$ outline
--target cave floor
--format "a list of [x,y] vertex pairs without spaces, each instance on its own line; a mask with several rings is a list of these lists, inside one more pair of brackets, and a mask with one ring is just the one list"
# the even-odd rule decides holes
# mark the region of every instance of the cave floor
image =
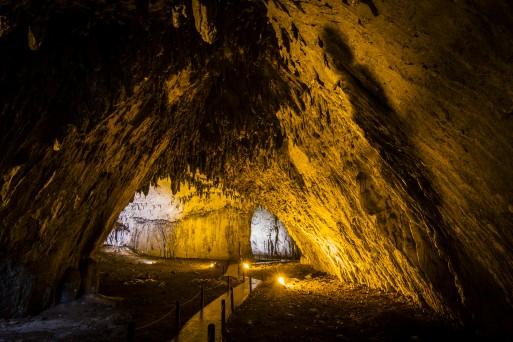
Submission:
[[[430,310],[419,308],[406,298],[396,293],[385,293],[362,286],[340,283],[336,278],[317,271],[308,266],[297,263],[258,265],[252,267],[253,276],[265,280],[243,304],[239,307],[231,318],[227,327],[228,333],[227,341],[442,341],[451,340],[455,341],[474,340],[473,336],[458,328],[456,324]],[[286,279],[285,286],[280,285],[277,281],[278,274]]]
[[[317,271],[310,267],[295,263],[254,265],[250,271],[253,277],[265,280],[236,311],[228,323],[228,341],[392,341],[469,340],[469,335],[458,329],[455,324],[429,310],[416,307],[406,298],[394,293],[385,293],[364,287],[340,283],[336,278]],[[127,341],[128,322],[135,322],[135,341],[169,341],[174,335],[174,310],[176,300],[181,300],[181,319],[182,325],[198,311],[200,285],[205,287],[205,303],[212,301],[227,289],[221,268],[210,267],[212,262],[205,260],[165,259],[137,255],[126,249],[117,249],[110,247],[103,250],[99,255],[100,281],[99,295],[88,295],[68,304],[59,305],[47,310],[36,316],[20,319],[0,320],[0,341]],[[287,281],[285,286],[278,284],[276,278],[278,274],[283,275]]]
[[[104,247],[99,255],[100,282],[99,291],[100,295],[87,295],[71,303],[58,305],[43,312],[36,316],[20,319],[0,320],[0,341],[126,341],[129,321],[135,323],[135,341],[169,341],[174,335],[175,316],[173,312],[162,319],[165,315],[174,310],[177,300],[181,301],[181,319],[182,325],[199,310],[199,295],[201,285],[205,288],[205,305],[226,291],[226,278],[222,276],[221,262],[217,267],[209,267],[216,261],[188,259],[168,259],[137,255],[126,248]],[[147,326],[156,321],[157,323]]]

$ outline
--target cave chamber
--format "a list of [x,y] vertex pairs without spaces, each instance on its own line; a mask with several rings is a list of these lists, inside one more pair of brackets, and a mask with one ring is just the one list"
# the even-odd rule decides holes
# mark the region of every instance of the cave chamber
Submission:
[[[182,241],[192,241],[187,250],[163,241],[173,219],[169,216],[151,222],[128,218],[120,224],[146,226],[161,233],[161,239],[140,237],[134,242],[143,252],[168,257],[236,258],[251,251],[249,230],[242,232],[236,227],[250,224],[254,208],[260,205],[279,217],[302,252],[302,261],[337,277],[340,281],[401,294],[487,336],[513,336],[513,85],[513,8],[510,1],[315,1],[251,0],[51,1],[7,0],[0,2],[0,318],[12,318],[28,316],[96,289],[96,255],[136,191],[147,194],[160,180],[171,179],[164,188],[175,194],[190,186],[199,194],[186,199],[193,211],[182,213]],[[216,188],[229,199],[241,198],[241,205],[220,203],[221,216],[204,209],[203,195]],[[199,230],[207,223],[231,228],[227,237],[211,239]]]

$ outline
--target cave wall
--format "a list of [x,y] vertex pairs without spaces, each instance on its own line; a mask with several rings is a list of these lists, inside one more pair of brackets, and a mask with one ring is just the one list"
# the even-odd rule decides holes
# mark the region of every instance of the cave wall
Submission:
[[119,215],[114,227],[106,239],[105,244],[117,246],[128,246],[142,253],[163,257],[167,257],[166,247],[166,240],[169,234],[171,233],[176,221],[182,217],[184,211],[184,207],[177,197],[173,195],[168,181],[163,181],[154,186],[150,186],[147,193],[135,193],[132,199]]
[[262,207],[257,207],[254,211],[251,220],[251,249],[254,257],[262,259],[277,257],[278,258],[299,258],[300,254],[295,243],[288,233],[287,229],[283,223],[274,215]]
[[[250,243],[252,208],[235,199],[229,198],[218,191],[210,190],[208,198],[197,195],[195,189],[184,189],[173,196],[169,180],[160,180],[156,187],[151,186],[147,194],[137,193],[129,204],[122,211],[114,227],[104,243],[119,246],[128,246],[141,253],[155,256],[173,258],[195,258],[239,261],[241,257],[246,258],[252,258],[252,253]],[[193,197],[186,201],[181,200],[192,195]]]
[[[392,2],[364,1],[203,1],[99,2],[44,2],[37,4],[24,0],[0,4],[0,159],[1,184],[0,233],[0,297],[2,318],[32,314],[55,302],[59,283],[91,257],[107,236],[122,209],[138,189],[145,191],[160,178],[170,177],[173,192],[184,182],[197,185],[199,192],[214,185],[269,209],[285,224],[308,262],[345,280],[402,293],[481,332],[494,335],[513,335],[513,209],[512,68],[513,8],[509,1],[433,1],[422,3],[401,0]],[[197,182],[196,169],[206,176],[209,182]]]
[[295,4],[272,1],[269,5],[269,16],[280,41],[281,51],[289,70],[309,86],[302,94],[303,110],[300,114],[286,109],[278,114],[288,138],[281,149],[282,160],[260,168],[259,178],[270,184],[263,192],[265,206],[278,215],[311,263],[347,279],[385,290],[395,289],[442,312],[452,315],[473,329],[498,331],[507,334],[511,320],[511,250],[511,158],[506,156],[512,149],[511,130],[512,88],[505,75],[511,75],[511,65],[503,62],[513,47],[500,36],[511,33],[511,6],[504,4],[489,5],[484,2],[416,5],[404,2],[379,3],[379,14],[367,2],[351,6],[330,2],[323,5],[305,2]]
[[175,227],[167,242],[168,253],[173,257],[180,258],[195,258],[225,260],[238,261],[242,258],[247,259],[252,257],[250,241],[250,235],[251,211],[242,211],[236,208],[228,207],[205,213],[197,213],[193,215],[189,215],[177,222]]
[[[233,3],[217,15],[226,15],[215,46],[204,41],[196,28],[207,35],[212,22],[202,15],[204,4],[193,10],[190,0],[183,4],[116,2],[51,2],[9,1],[1,4],[0,69],[1,188],[0,233],[0,317],[16,317],[35,313],[55,303],[59,286],[71,269],[75,275],[106,239],[118,216],[137,190],[145,191],[160,178],[172,177],[172,190],[177,192],[180,182],[186,180],[199,186],[190,170],[200,168],[212,179],[216,175],[223,175],[228,164],[239,168],[260,149],[270,148],[280,136],[276,109],[286,96],[271,100],[269,93],[285,91],[285,83],[274,68],[274,41],[271,29],[266,23],[252,18],[261,17],[266,8],[256,2],[248,13],[246,4]],[[241,31],[247,19],[254,22],[254,30]],[[237,100],[243,92],[246,101]],[[221,88],[222,83],[231,84]]]

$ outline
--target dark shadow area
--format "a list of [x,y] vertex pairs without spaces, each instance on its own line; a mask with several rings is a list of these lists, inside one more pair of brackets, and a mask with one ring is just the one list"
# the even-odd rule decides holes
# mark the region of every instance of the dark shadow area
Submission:
[[360,0],[361,2],[367,4],[370,9],[372,13],[375,17],[379,16],[379,11],[375,4],[373,0]]

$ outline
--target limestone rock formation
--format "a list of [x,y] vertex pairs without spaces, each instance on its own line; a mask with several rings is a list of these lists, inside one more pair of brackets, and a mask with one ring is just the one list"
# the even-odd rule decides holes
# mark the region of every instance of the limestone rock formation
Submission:
[[[240,196],[245,202],[267,208],[284,223],[307,261],[345,281],[363,283],[371,287],[400,292],[484,334],[513,336],[513,130],[513,63],[513,7],[509,0],[485,1],[297,1],[270,0],[94,2],[82,1],[6,1],[0,3],[0,317],[14,317],[36,313],[62,299],[62,284],[75,284],[77,269],[83,286],[87,277],[82,264],[92,258],[136,190],[145,191],[160,178],[171,178],[171,191],[178,192],[181,183],[194,185],[200,194],[217,185],[228,196]],[[27,28],[37,27],[29,47]],[[197,170],[207,178],[200,182]]]
[[257,207],[254,212],[251,221],[251,248],[254,258],[299,258],[300,254],[295,243],[288,233],[288,232],[284,224],[274,215],[262,207]]
[[250,232],[252,207],[235,199],[228,198],[217,189],[213,189],[200,198],[195,189],[186,187],[174,196],[171,192],[170,183],[166,180],[160,180],[157,187],[150,187],[147,195],[141,194],[136,194],[131,202],[121,213],[115,226],[107,238],[106,244],[117,246],[127,246],[139,252],[160,257],[195,258],[229,260],[237,261],[241,258],[251,258]]
[[181,190],[176,196],[171,193],[169,180],[159,180],[157,187],[150,186],[147,195],[137,193],[129,204],[122,211],[114,227],[106,239],[105,244],[115,246],[127,246],[141,253],[163,257],[216,259],[237,261],[242,258],[251,260],[255,257],[299,257],[300,253],[283,224],[278,218],[260,206],[253,210],[253,206],[226,197],[217,189],[212,189],[202,197],[196,194],[195,189]]

